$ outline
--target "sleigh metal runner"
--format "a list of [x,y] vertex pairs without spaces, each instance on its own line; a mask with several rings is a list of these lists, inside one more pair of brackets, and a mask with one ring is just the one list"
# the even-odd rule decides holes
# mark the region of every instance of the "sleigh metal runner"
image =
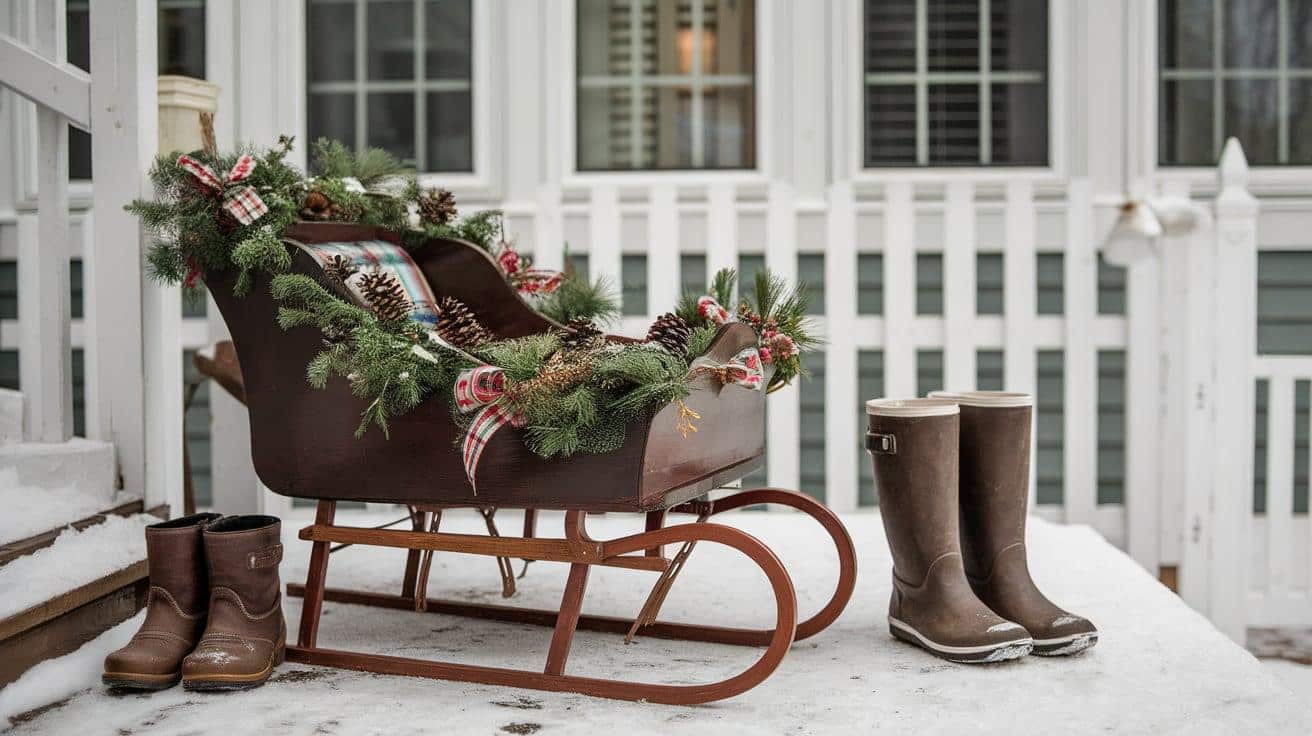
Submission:
[[[322,345],[318,331],[304,326],[282,332],[275,318],[277,308],[261,275],[247,297],[234,296],[235,272],[208,273],[206,281],[232,333],[250,415],[254,464],[264,484],[280,494],[318,500],[315,523],[299,531],[313,546],[305,585],[287,585],[288,595],[304,597],[297,644],[286,647],[289,661],[357,670],[676,704],[694,704],[731,697],[758,685],[779,666],[793,642],[819,634],[841,614],[855,589],[856,559],[852,541],[840,520],[819,502],[794,491],[762,487],[711,500],[707,493],[746,476],[761,465],[765,444],[760,432],[738,430],[763,426],[765,394],[703,375],[685,401],[667,406],[628,427],[623,445],[613,452],[547,460],[526,450],[514,430],[488,436],[474,478],[453,448],[462,433],[444,401],[430,400],[392,421],[388,438],[375,431],[353,438],[362,403],[342,380],[315,391],[304,383],[305,366]],[[324,601],[552,627],[546,664],[539,670],[488,667],[330,649],[317,643]],[[600,679],[566,672],[574,633],[578,630],[765,648],[756,661],[738,674],[716,683],[672,685]],[[775,625],[768,630],[660,620],[661,606],[699,543],[726,545],[744,555],[764,573],[775,600]],[[532,309],[511,287],[487,252],[459,240],[434,240],[407,256],[398,247],[393,254],[439,298],[454,297],[470,307],[482,323],[502,337],[520,337],[560,327]],[[818,612],[800,620],[792,577],[768,546],[745,532],[714,521],[722,512],[764,504],[789,506],[816,519],[835,544],[839,569],[834,593]],[[496,557],[504,594],[513,591],[512,559],[567,563],[571,566],[559,608],[549,611],[427,597],[433,555],[439,551]],[[408,549],[401,591],[394,595],[327,587],[328,564],[331,552],[351,544]],[[293,272],[312,276],[326,288],[341,289],[324,272],[316,248],[377,253],[393,245],[387,232],[354,225],[301,223],[287,233]],[[633,619],[584,614],[582,605],[590,570],[595,566],[655,572],[653,587]],[[334,524],[338,500],[407,505],[410,530],[353,527]],[[635,513],[646,519],[644,532],[601,541],[587,534],[588,513]],[[721,326],[703,356],[723,364],[756,342],[755,332],[739,322]],[[479,508],[487,520],[487,536],[441,532],[442,511],[457,507]],[[491,518],[496,509],[524,509],[523,536],[501,536]],[[562,536],[537,535],[538,510],[565,510]],[[679,431],[681,411],[699,415],[700,433],[694,441]]]

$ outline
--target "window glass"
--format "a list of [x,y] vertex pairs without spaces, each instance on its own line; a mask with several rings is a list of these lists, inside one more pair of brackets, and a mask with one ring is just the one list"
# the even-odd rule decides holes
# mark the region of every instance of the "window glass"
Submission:
[[331,137],[355,148],[378,147],[390,151],[408,165],[425,172],[465,172],[473,170],[472,59],[472,0],[307,0],[308,127],[310,140]]
[[1159,4],[1159,162],[1164,165],[1214,165],[1227,138],[1238,137],[1251,164],[1312,164],[1312,88],[1307,80],[1312,73],[1312,3],[1290,0],[1162,0]]
[[577,0],[577,77],[576,98],[577,162],[578,170],[631,170],[751,168],[755,166],[754,41],[755,25],[753,0]]
[[1046,165],[1048,160],[1047,39],[1047,0],[866,0],[864,19],[864,166]]

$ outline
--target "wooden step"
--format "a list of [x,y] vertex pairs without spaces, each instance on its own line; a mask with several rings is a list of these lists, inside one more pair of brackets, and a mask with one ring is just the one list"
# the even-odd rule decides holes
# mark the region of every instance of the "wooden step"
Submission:
[[50,546],[63,531],[70,527],[79,531],[104,522],[108,516],[129,516],[139,513],[147,513],[162,519],[168,518],[168,505],[160,505],[145,511],[142,499],[134,499],[122,503],[105,511],[20,540],[0,545],[0,566],[40,549]]

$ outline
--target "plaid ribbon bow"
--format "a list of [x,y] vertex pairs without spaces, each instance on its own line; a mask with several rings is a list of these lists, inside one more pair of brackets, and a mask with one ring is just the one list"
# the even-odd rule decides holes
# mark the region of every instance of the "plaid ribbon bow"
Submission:
[[697,313],[702,317],[717,325],[721,325],[730,320],[730,313],[712,296],[706,295],[699,298],[697,302]]
[[493,402],[505,394],[505,382],[504,369],[492,366],[485,365],[464,371],[458,377],[453,391],[457,409],[462,413],[479,410],[465,436],[462,447],[462,457],[468,480],[476,495],[476,472],[483,450],[496,432],[506,425],[523,426],[523,418]]
[[177,164],[195,176],[200,183],[222,199],[222,207],[243,225],[249,225],[268,212],[268,207],[262,200],[254,187],[249,185],[242,187],[236,186],[249,177],[256,164],[256,160],[250,155],[241,156],[226,176],[221,178],[213,169],[196,159],[184,154],[180,156]]
[[764,378],[761,357],[756,347],[750,347],[742,350],[725,363],[706,362],[694,365],[691,371],[694,375],[700,373],[710,373],[716,376],[722,384],[735,384],[751,390],[761,390]]

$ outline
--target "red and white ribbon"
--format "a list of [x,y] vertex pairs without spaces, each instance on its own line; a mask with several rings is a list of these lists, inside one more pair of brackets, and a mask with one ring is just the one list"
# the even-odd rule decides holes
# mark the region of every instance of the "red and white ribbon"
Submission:
[[721,306],[715,298],[708,295],[699,298],[697,302],[697,313],[702,317],[717,325],[721,325],[729,321],[730,317],[728,310]]
[[233,187],[248,178],[256,165],[256,160],[249,154],[240,157],[226,176],[220,177],[211,167],[188,155],[182,154],[177,161],[178,165],[192,174],[203,185],[222,199],[222,207],[243,225],[249,225],[268,212],[268,208],[252,185],[233,189]]
[[468,480],[476,495],[476,472],[483,451],[494,434],[505,425],[523,426],[522,418],[495,403],[505,392],[505,378],[503,369],[486,365],[463,371],[457,378],[454,389],[454,399],[458,410],[463,413],[479,410],[465,435],[462,446],[462,457]]
[[508,243],[503,242],[497,256],[497,260],[508,280],[523,296],[545,295],[556,291],[564,280],[562,272],[545,269],[526,268],[527,261]]
[[764,378],[761,355],[756,347],[749,347],[742,350],[725,363],[705,362],[694,365],[691,370],[692,373],[708,372],[716,375],[725,384],[731,383],[752,390],[762,389]]

